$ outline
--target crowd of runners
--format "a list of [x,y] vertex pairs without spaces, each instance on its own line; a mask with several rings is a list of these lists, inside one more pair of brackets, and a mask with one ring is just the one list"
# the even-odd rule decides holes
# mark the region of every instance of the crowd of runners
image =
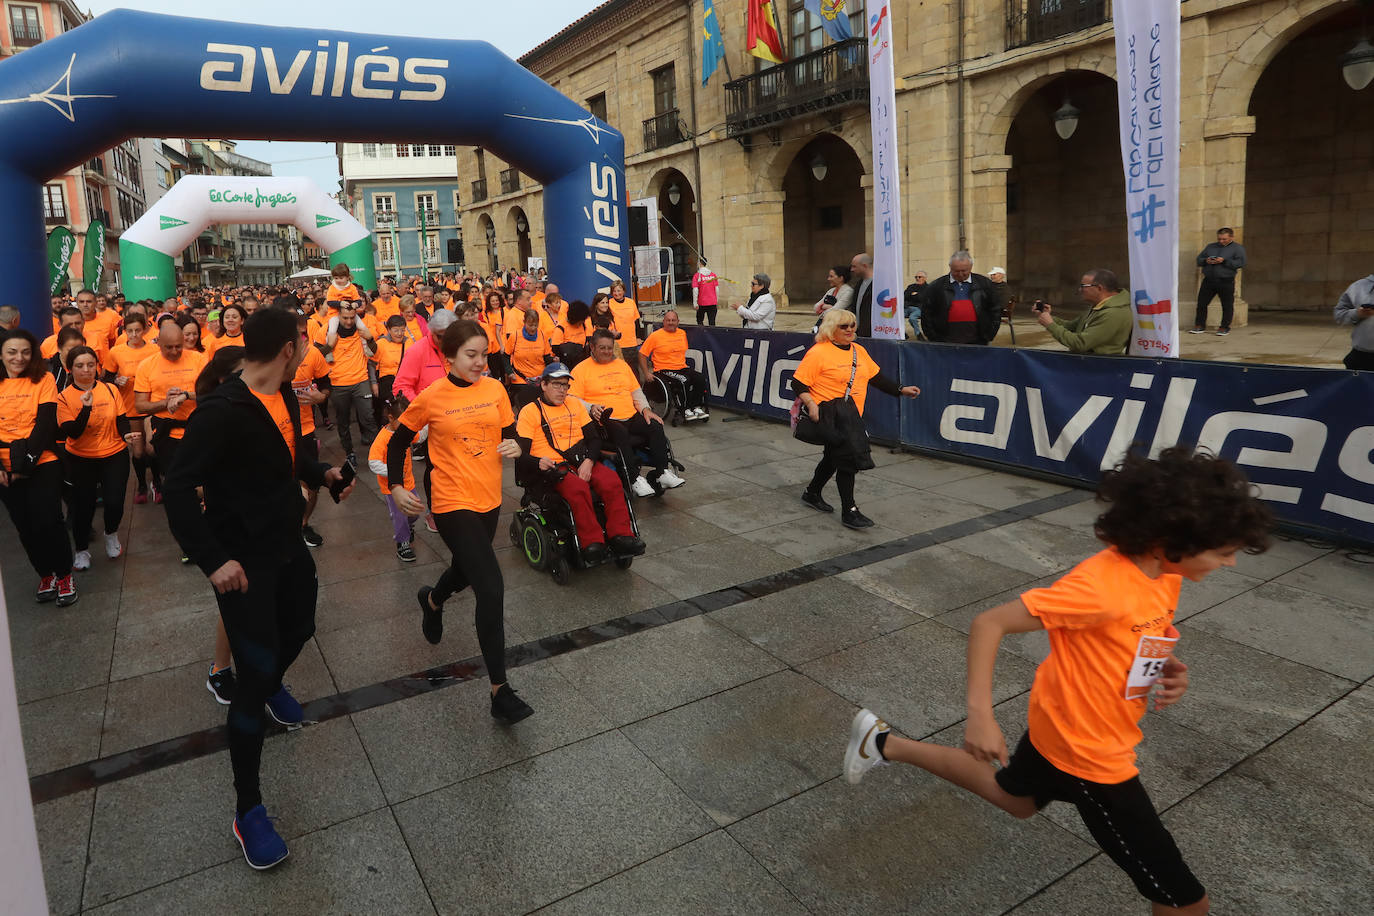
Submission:
[[[314,631],[316,580],[311,550],[325,543],[309,523],[321,490],[337,502],[353,492],[360,450],[388,506],[398,561],[413,562],[416,525],[437,533],[452,555],[447,570],[417,593],[423,639],[441,642],[446,600],[469,587],[495,718],[511,725],[534,713],[507,681],[503,579],[494,549],[506,461],[518,461],[525,480],[540,475],[569,505],[587,563],[643,553],[623,503],[681,486],[662,418],[645,393],[654,386],[685,423],[709,417],[704,386],[687,362],[686,335],[672,310],[651,334],[622,283],[588,301],[567,301],[548,279],[516,275],[386,279],[366,291],[338,266],[327,284],[282,288],[191,290],[162,302],[131,302],[86,291],[53,297],[50,336],[18,327],[18,310],[0,305],[0,492],[38,582],[36,600],[66,607],[78,601],[77,573],[123,554],[119,535],[131,473],[135,503],[163,503],[184,563],[195,563],[209,579],[221,610],[207,688],[225,706],[237,803],[233,829],[251,866],[268,869],[286,857],[287,849],[265,811],[257,774],[268,722],[299,724],[304,714],[282,678]],[[1075,804],[1095,839],[1159,912],[1206,913],[1209,901],[1139,782],[1134,754],[1146,708],[1178,702],[1189,684],[1172,623],[1181,586],[1266,547],[1271,518],[1230,463],[1178,446],[1152,459],[1136,456],[1103,477],[1096,533],[1108,546],[1053,584],[982,614],[972,625],[968,664],[969,719],[962,749],[900,738],[867,709],[856,715],[844,759],[846,777],[856,783],[871,767],[891,760],[921,767],[1022,818],[1057,800]],[[854,473],[869,466],[861,419],[866,387],[914,398],[920,390],[885,379],[855,338],[855,315],[841,308],[828,313],[794,383],[803,417],[831,436],[803,502],[831,513],[820,492],[835,477],[847,527],[871,526],[853,502]],[[1003,634],[1048,629],[1052,653],[1036,672],[1027,731],[1011,753],[992,715],[991,674]],[[343,461],[321,462],[320,435],[337,434]],[[613,447],[621,465],[602,463]]]

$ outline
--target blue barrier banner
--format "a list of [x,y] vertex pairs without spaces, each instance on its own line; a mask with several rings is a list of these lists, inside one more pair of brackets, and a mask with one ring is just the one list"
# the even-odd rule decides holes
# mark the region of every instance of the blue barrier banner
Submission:
[[[871,396],[865,416],[872,436],[916,447],[1052,474],[1092,484],[1134,444],[1154,452],[1179,442],[1196,444],[1239,464],[1281,520],[1374,544],[1374,374],[1338,370],[1123,357],[1084,356],[1047,351],[866,340],[862,344],[889,375],[923,389],[916,401]],[[689,328],[689,361],[706,376],[712,403],[784,420],[791,405],[790,377],[812,340],[809,334]]]

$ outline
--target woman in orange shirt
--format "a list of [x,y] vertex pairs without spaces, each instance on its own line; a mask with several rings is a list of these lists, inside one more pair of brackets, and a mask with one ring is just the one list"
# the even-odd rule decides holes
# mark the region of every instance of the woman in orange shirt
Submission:
[[40,356],[38,340],[27,330],[17,329],[0,344],[0,361],[5,369],[0,375],[0,496],[19,534],[20,542],[32,567],[41,578],[36,597],[40,603],[56,600],[59,606],[74,604],[78,597],[72,577],[72,551],[61,517],[62,472],[54,447],[57,431],[57,387]]
[[494,378],[504,380],[508,374],[506,364],[504,349],[508,334],[505,325],[506,302],[503,294],[493,289],[487,292],[483,300],[483,309],[480,320],[488,339],[488,372]]
[[177,324],[183,329],[184,349],[200,353],[206,352],[202,335],[201,326],[190,313],[183,312],[177,315],[175,319]]
[[512,402],[522,407],[538,396],[538,387],[534,380],[542,374],[545,365],[555,361],[551,343],[541,326],[541,315],[538,309],[531,309],[524,313],[523,326],[511,332],[507,338],[505,349],[509,362],[506,379],[510,387]]
[[247,316],[242,306],[234,304],[224,305],[220,312],[220,320],[223,333],[218,337],[207,340],[203,351],[206,356],[212,356],[215,350],[222,346],[244,346],[242,335],[242,328]]
[[124,413],[129,419],[131,431],[141,434],[127,440],[136,483],[135,504],[146,504],[148,497],[147,473],[153,469],[156,484],[157,475],[150,443],[151,427],[148,418],[138,414],[135,408],[134,381],[141,361],[157,353],[157,349],[146,341],[147,320],[142,313],[131,310],[124,320],[125,342],[116,345],[109,353],[106,364],[106,379],[114,383],[120,391],[124,401]]
[[636,301],[627,297],[624,281],[616,280],[610,284],[610,300],[609,305],[614,317],[615,328],[619,333],[618,341],[623,357],[633,371],[638,372],[638,356],[640,340],[638,336],[638,327],[641,317]]
[[[470,585],[476,600],[475,616],[477,635],[491,685],[491,715],[507,723],[517,722],[533,712],[506,682],[503,576],[493,546],[502,504],[502,460],[519,457],[521,450],[515,439],[515,417],[506,391],[498,380],[486,376],[488,342],[479,323],[457,320],[444,331],[441,349],[449,364],[449,375],[420,392],[403,414],[387,449],[387,480],[402,481],[409,447],[418,431],[429,425],[428,456],[431,468],[431,503],[437,529],[453,557],[434,587],[422,587],[417,596],[422,612],[422,631],[427,641],[436,645],[442,640],[444,601]],[[426,511],[425,502],[416,493],[392,486],[391,497],[406,516],[417,517]]]
[[142,438],[142,431],[131,430],[125,399],[113,385],[99,380],[99,363],[95,351],[88,347],[77,347],[66,356],[71,385],[59,394],[57,413],[60,434],[66,439],[65,458],[66,480],[70,487],[69,499],[75,555],[72,568],[85,571],[91,567],[90,533],[95,511],[98,488],[102,498],[105,552],[109,560],[118,559],[122,553],[118,532],[123,518],[130,463],[125,453],[129,442]]

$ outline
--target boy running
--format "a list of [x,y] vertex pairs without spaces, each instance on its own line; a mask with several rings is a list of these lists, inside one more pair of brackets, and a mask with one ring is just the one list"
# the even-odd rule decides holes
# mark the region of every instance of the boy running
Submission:
[[[1129,455],[1118,469],[1104,474],[1097,498],[1110,506],[1095,522],[1095,533],[1110,546],[1084,561],[1050,587],[1029,590],[1019,599],[981,613],[971,625],[968,652],[966,734],[962,749],[897,737],[871,711],[861,709],[854,719],[844,764],[847,781],[857,784],[869,769],[886,760],[915,765],[978,795],[1018,818],[1029,818],[1053,800],[1073,803],[1095,840],[1153,904],[1152,913],[1207,914],[1208,895],[1188,867],[1138,777],[1134,747],[1143,738],[1139,726],[1152,690],[1156,709],[1178,702],[1188,687],[1188,667],[1172,653],[1179,634],[1172,624],[1183,577],[1198,582],[1220,567],[1234,566],[1238,550],[1256,554],[1267,549],[1272,516],[1253,494],[1247,479],[1230,462],[1180,446],[1163,451],[1156,461]],[[1030,696],[1028,729],[1009,758],[1004,737],[994,717],[992,698],[993,665],[1004,634],[1047,629],[1052,652],[1037,670]]]

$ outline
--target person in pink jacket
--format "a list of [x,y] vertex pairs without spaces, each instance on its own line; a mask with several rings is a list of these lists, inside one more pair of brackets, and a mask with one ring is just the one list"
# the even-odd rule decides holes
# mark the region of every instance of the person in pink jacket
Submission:
[[392,388],[393,392],[400,394],[411,400],[435,381],[444,377],[448,370],[448,364],[441,353],[440,344],[444,331],[456,318],[455,314],[442,309],[428,321],[428,335],[409,346],[401,360]]

